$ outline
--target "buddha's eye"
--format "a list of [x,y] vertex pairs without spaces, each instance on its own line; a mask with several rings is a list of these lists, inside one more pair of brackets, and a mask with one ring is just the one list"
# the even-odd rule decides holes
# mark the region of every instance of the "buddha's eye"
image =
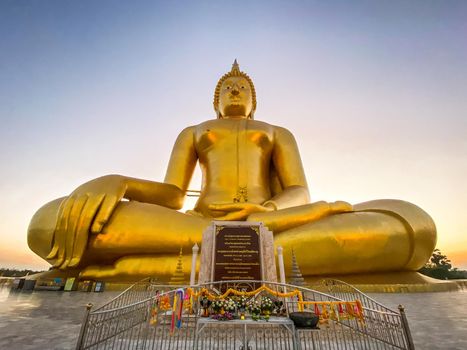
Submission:
[[241,86],[241,89],[245,89],[245,86]]
[[227,90],[231,89],[231,86],[226,86],[226,89],[229,89]]

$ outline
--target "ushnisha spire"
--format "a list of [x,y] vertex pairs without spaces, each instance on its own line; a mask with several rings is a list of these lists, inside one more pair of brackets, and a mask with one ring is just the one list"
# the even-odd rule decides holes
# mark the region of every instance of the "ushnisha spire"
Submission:
[[231,75],[236,76],[241,75],[239,64],[238,65],[237,59],[235,59],[233,65],[232,63]]

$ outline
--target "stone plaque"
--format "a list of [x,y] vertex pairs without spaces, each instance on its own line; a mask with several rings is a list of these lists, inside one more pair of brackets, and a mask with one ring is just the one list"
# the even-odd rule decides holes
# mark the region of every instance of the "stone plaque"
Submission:
[[226,227],[218,225],[215,239],[214,266],[213,281],[241,280],[262,280],[259,227],[251,226]]
[[206,229],[203,233],[201,248],[201,259],[198,282],[201,284],[216,281],[243,280],[247,281],[260,280],[273,282],[277,281],[276,265],[274,255],[273,234],[262,223],[258,222],[232,221],[213,221]]

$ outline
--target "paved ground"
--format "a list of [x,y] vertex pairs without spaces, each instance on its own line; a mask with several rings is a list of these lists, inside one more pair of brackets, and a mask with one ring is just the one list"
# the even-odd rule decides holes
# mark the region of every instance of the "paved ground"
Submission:
[[402,304],[405,308],[416,349],[443,349],[450,350],[452,349],[467,350],[467,290],[459,292],[417,293],[404,294],[406,293],[367,294],[374,299],[391,308],[397,311],[397,305]]
[[15,349],[19,350],[40,349],[74,349],[80,329],[80,325],[84,314],[85,306],[88,302],[94,303],[99,305],[116,296],[118,292],[97,293],[40,291],[32,292],[17,292],[11,291],[7,288],[1,288],[0,293],[0,349]]
[[[85,305],[89,302],[99,305],[116,296],[118,292],[93,293],[73,292],[12,292],[7,288],[0,288],[0,349],[26,350],[31,349],[74,349],[79,331]],[[405,306],[414,340],[417,349],[467,349],[467,292],[424,293],[400,294],[369,294],[376,300],[394,309],[401,303]]]

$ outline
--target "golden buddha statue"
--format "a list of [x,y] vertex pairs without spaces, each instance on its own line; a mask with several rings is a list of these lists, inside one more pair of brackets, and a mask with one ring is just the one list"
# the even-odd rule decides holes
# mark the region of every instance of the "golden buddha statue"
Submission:
[[[430,256],[436,244],[436,230],[432,219],[417,206],[400,200],[379,200],[353,205],[343,202],[309,202],[309,193],[296,141],[287,129],[255,120],[256,94],[252,80],[239,67],[236,60],[231,70],[220,79],[215,89],[214,106],[218,118],[185,128],[177,138],[172,152],[164,182],[155,182],[116,175],[103,176],[81,185],[68,196],[48,203],[35,214],[31,221],[28,232],[28,244],[34,252],[52,264],[56,271],[77,272],[84,278],[108,279],[141,276],[170,276],[176,264],[180,247],[189,252],[195,242],[200,243],[202,233],[212,220],[245,220],[264,223],[274,234],[275,246],[283,246],[286,263],[293,247],[304,276],[359,274],[398,271],[414,271],[423,266]],[[202,169],[202,187],[195,208],[187,213],[180,213],[197,161]],[[189,266],[190,257],[186,256],[185,266]]]

